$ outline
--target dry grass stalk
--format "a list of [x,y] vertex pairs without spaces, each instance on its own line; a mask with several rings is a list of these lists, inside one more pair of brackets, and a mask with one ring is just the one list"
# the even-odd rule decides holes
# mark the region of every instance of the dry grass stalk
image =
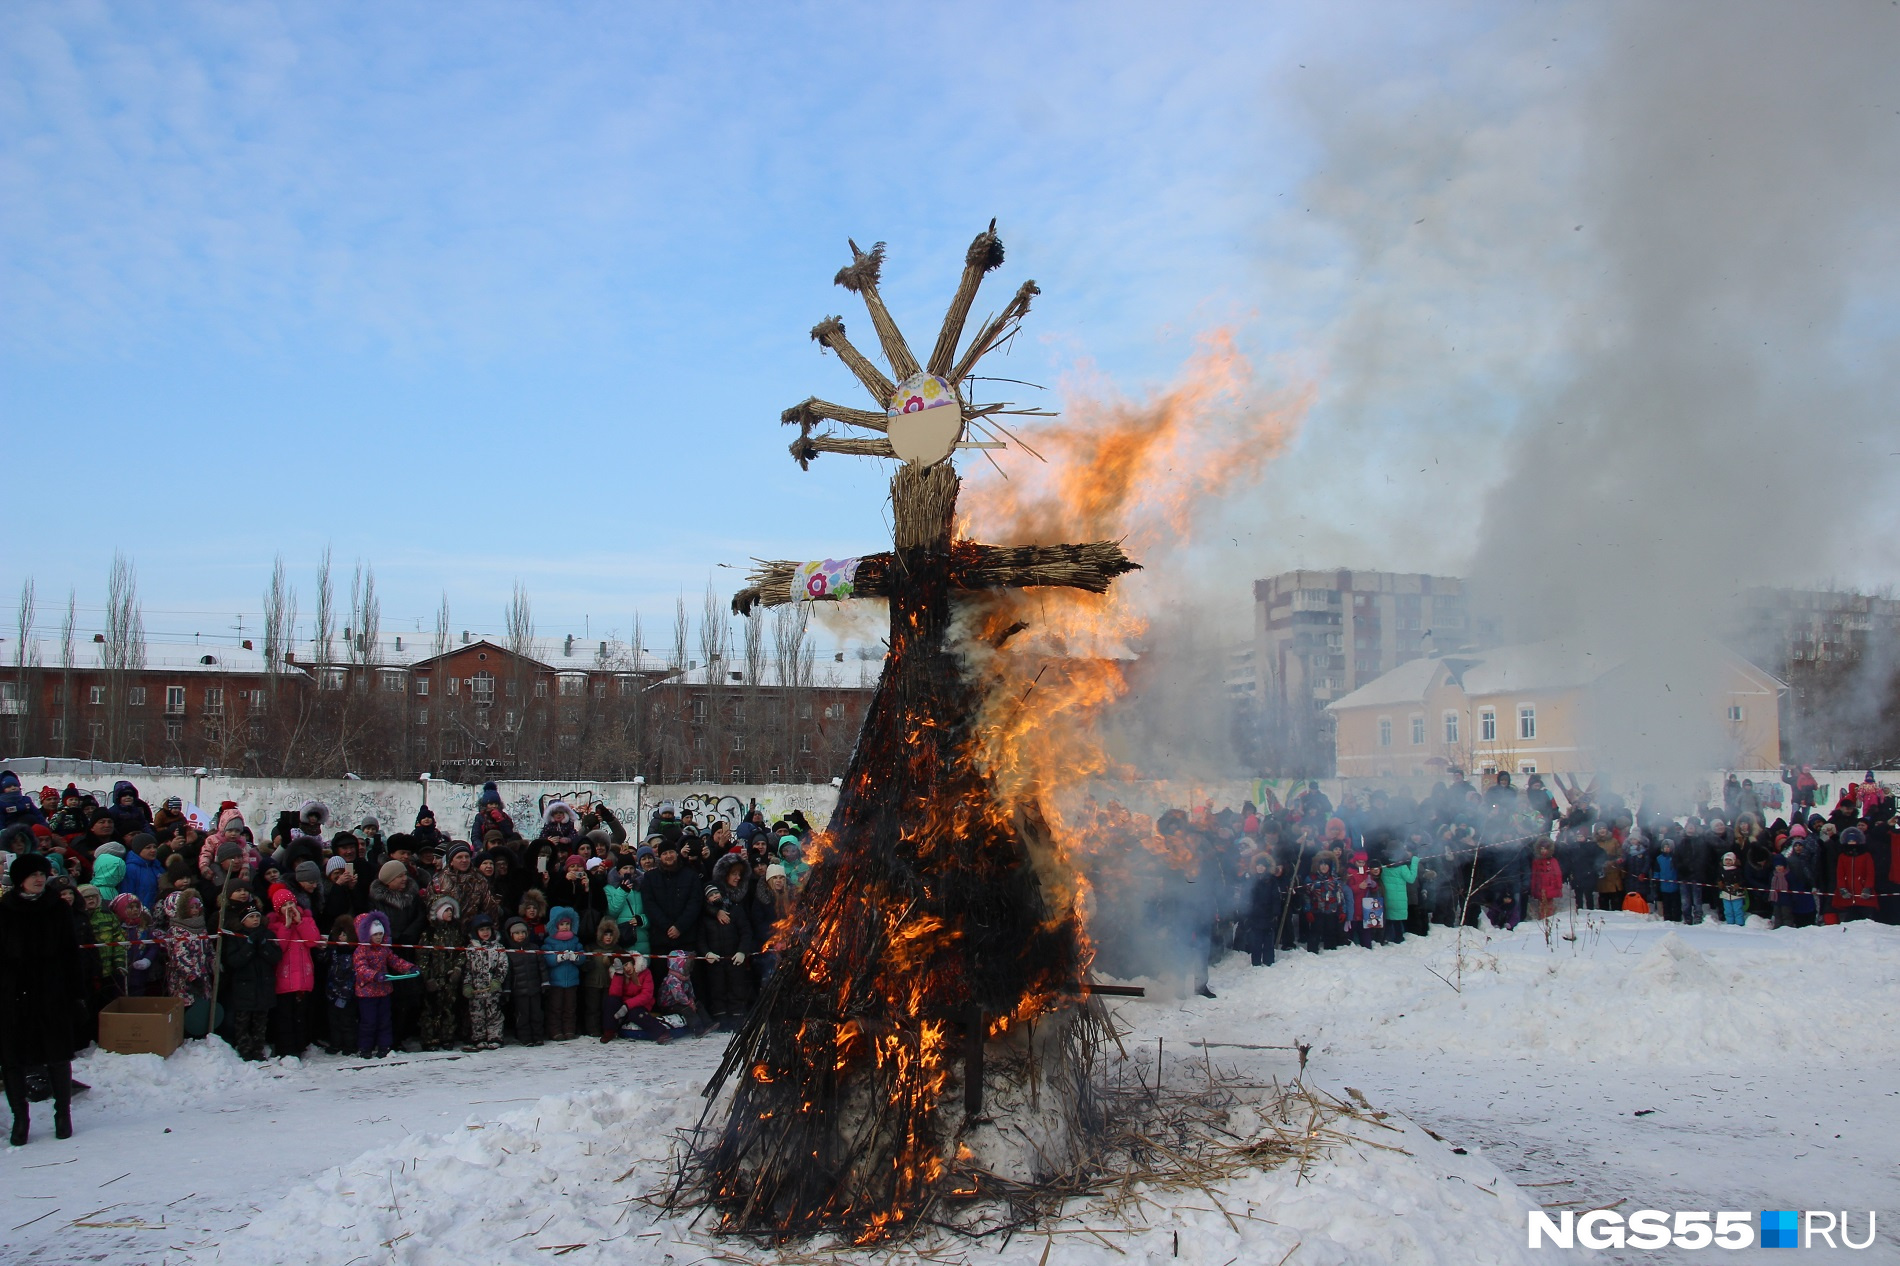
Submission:
[[882,300],[878,287],[886,243],[876,242],[870,252],[861,251],[854,241],[847,240],[853,255],[853,263],[840,270],[834,279],[835,283],[861,296],[872,320],[885,355],[897,380],[901,381],[920,371],[921,367]]
[[966,252],[966,263],[956,292],[948,308],[928,365],[930,372],[940,377],[948,375],[955,361],[957,348],[971,307],[985,274],[1000,266],[1004,259],[1003,246],[995,231],[993,218],[988,229],[977,235]]
[[832,316],[813,327],[810,337],[836,354],[863,384],[880,408],[887,408],[895,392],[895,385],[848,340],[841,317]]
[[977,362],[1013,334],[1028,311],[1032,297],[1041,293],[1034,280],[1023,283],[1001,313],[984,325],[956,365],[950,377],[952,382],[960,383],[969,376]]
[[854,409],[811,396],[797,405],[782,411],[781,424],[797,424],[809,428],[822,421],[833,421],[882,433],[887,430],[887,412]]

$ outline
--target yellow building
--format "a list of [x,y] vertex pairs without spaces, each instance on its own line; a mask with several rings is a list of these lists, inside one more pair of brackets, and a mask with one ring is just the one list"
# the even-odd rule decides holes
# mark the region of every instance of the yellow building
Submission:
[[1600,655],[1575,644],[1557,640],[1411,660],[1327,706],[1334,719],[1338,777],[1443,777],[1447,771],[1578,774],[1698,769],[1779,770],[1779,696],[1785,684],[1714,641],[1627,656]]

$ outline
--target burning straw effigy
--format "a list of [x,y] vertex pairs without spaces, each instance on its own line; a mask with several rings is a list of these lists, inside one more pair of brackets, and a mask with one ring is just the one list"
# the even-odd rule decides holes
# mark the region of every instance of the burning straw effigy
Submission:
[[[803,466],[824,452],[894,457],[891,550],[856,558],[762,563],[733,606],[878,597],[890,603],[889,655],[774,974],[707,1088],[710,1104],[672,1199],[716,1209],[718,1230],[780,1241],[827,1232],[863,1244],[958,1219],[955,1208],[1021,1207],[1034,1190],[1057,1191],[1081,1181],[1106,1127],[1104,1050],[1115,1036],[1091,984],[1075,891],[1038,871],[1056,843],[1032,790],[1005,792],[985,766],[979,723],[986,692],[959,637],[1002,643],[1022,626],[953,635],[953,621],[986,591],[1057,585],[1098,593],[1136,566],[1115,542],[1005,547],[955,539],[956,450],[1004,447],[1010,404],[968,404],[976,363],[1012,338],[1038,289],[1027,281],[959,354],[963,327],[983,277],[1004,259],[993,224],[970,244],[960,284],[927,363],[917,361],[877,290],[884,247],[858,250],[836,281],[864,299],[891,377],[856,349],[836,316],[818,324],[812,336],[851,369],[877,406],[875,412],[809,399],[783,415],[800,429],[791,453]],[[862,439],[819,429],[833,423],[877,433]]]

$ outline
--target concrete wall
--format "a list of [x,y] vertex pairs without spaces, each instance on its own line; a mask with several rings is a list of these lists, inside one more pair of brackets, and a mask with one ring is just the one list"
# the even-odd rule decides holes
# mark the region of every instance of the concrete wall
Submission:
[[[154,807],[173,794],[212,813],[223,799],[233,800],[255,830],[267,830],[279,812],[315,798],[331,807],[333,827],[352,827],[367,815],[377,816],[386,835],[409,829],[423,800],[425,783],[411,781],[282,779],[208,776],[200,781],[187,772],[95,762],[35,758],[6,762],[30,795],[46,784],[61,788],[69,781],[105,799],[113,782],[123,777],[137,785],[143,798]],[[499,780],[497,784],[506,808],[524,835],[532,836],[539,826],[542,805],[557,796],[577,803],[604,801],[637,839],[652,808],[667,799],[696,810],[702,823],[714,813],[736,818],[754,804],[765,811],[768,821],[798,808],[817,826],[828,821],[839,792],[829,784],[696,785],[647,786],[633,783],[578,780],[569,782]],[[431,781],[426,785],[428,801],[443,832],[461,838],[472,821],[481,785]]]

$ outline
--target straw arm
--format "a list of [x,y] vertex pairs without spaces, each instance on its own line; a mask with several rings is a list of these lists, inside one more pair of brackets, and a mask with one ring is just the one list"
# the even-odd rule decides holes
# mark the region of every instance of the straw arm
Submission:
[[880,408],[887,408],[895,392],[895,385],[849,341],[841,318],[832,316],[812,328],[811,337],[839,357],[861,382]]

